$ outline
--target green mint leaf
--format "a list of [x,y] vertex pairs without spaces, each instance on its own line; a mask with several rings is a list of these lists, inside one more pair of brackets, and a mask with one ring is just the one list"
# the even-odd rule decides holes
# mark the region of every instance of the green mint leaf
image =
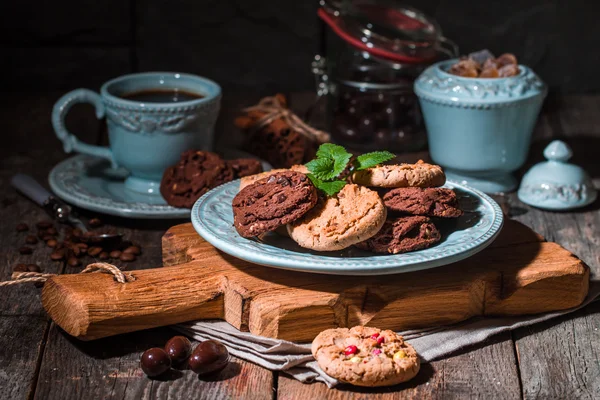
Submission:
[[322,180],[312,174],[307,175],[313,184],[317,189],[321,190],[326,193],[330,197],[335,195],[346,185],[346,181],[341,180],[337,180],[328,182]]
[[314,175],[323,180],[331,180],[339,176],[345,169],[352,155],[346,151],[344,147],[329,143],[325,143],[320,146],[316,153],[317,159],[306,164],[307,167]]
[[357,157],[355,163],[356,170],[362,170],[373,167],[377,165],[390,160],[396,156],[394,154],[387,151],[377,151],[363,154]]
[[337,145],[330,143],[325,143],[320,145],[316,153],[316,158],[336,158],[336,156],[343,154],[347,152],[343,146]]
[[327,158],[319,158],[311,161],[306,164],[306,166],[311,173],[316,177],[322,180],[326,180],[331,179],[335,177],[332,173],[334,169],[335,160]]

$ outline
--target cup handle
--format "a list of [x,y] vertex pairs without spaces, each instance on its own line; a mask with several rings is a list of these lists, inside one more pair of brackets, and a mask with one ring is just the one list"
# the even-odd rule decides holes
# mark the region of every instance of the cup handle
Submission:
[[118,168],[111,151],[108,147],[87,144],[82,142],[74,135],[67,130],[65,124],[65,118],[72,106],[78,103],[91,103],[95,108],[96,112],[96,116],[99,120],[105,116],[105,108],[102,102],[100,95],[88,89],[76,89],[62,96],[54,105],[52,113],[52,123],[56,136],[63,142],[63,148],[66,153],[76,152],[101,157],[110,161],[113,168]]

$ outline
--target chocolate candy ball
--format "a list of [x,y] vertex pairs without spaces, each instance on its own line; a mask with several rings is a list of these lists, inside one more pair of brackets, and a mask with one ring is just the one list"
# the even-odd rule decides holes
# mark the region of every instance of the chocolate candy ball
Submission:
[[183,336],[175,336],[168,341],[165,346],[165,350],[171,360],[175,364],[179,364],[186,360],[190,355],[192,348],[191,342],[187,338]]
[[196,373],[200,375],[208,374],[218,372],[225,368],[229,360],[229,354],[227,348],[221,343],[215,340],[208,340],[199,344],[194,350],[188,361],[189,367]]
[[168,370],[171,366],[171,360],[165,351],[161,348],[152,348],[145,351],[142,356],[140,361],[140,365],[142,369],[146,375],[152,377],[160,375]]

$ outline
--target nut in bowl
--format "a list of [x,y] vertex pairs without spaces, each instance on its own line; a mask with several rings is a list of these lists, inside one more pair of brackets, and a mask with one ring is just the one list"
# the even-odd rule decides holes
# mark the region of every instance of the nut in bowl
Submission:
[[454,59],[437,63],[425,70],[415,83],[414,88],[419,99],[427,131],[430,154],[434,162],[442,166],[450,180],[463,183],[487,193],[507,192],[516,189],[517,181],[511,174],[523,165],[526,159],[534,126],[547,91],[546,86],[530,68],[519,64],[517,75],[505,77],[486,77],[482,72],[472,71],[464,77],[449,72],[462,60]]

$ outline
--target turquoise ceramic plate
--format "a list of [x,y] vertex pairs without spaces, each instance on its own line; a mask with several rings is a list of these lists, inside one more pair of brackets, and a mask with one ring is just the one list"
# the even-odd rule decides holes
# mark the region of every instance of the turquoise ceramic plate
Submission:
[[233,181],[212,190],[200,198],[193,207],[191,217],[193,225],[198,233],[215,247],[235,257],[261,265],[300,271],[329,274],[348,275],[379,275],[401,273],[443,266],[469,257],[484,249],[496,238],[503,224],[503,214],[497,203],[481,192],[453,182],[448,182],[444,187],[453,188],[458,195],[461,207],[465,212],[461,218],[436,222],[442,234],[442,241],[433,247],[409,253],[393,255],[378,255],[353,248],[331,252],[316,252],[302,248],[289,238],[283,237],[274,233],[265,235],[259,239],[246,239],[239,236],[233,226],[232,200],[238,191],[239,181]]

